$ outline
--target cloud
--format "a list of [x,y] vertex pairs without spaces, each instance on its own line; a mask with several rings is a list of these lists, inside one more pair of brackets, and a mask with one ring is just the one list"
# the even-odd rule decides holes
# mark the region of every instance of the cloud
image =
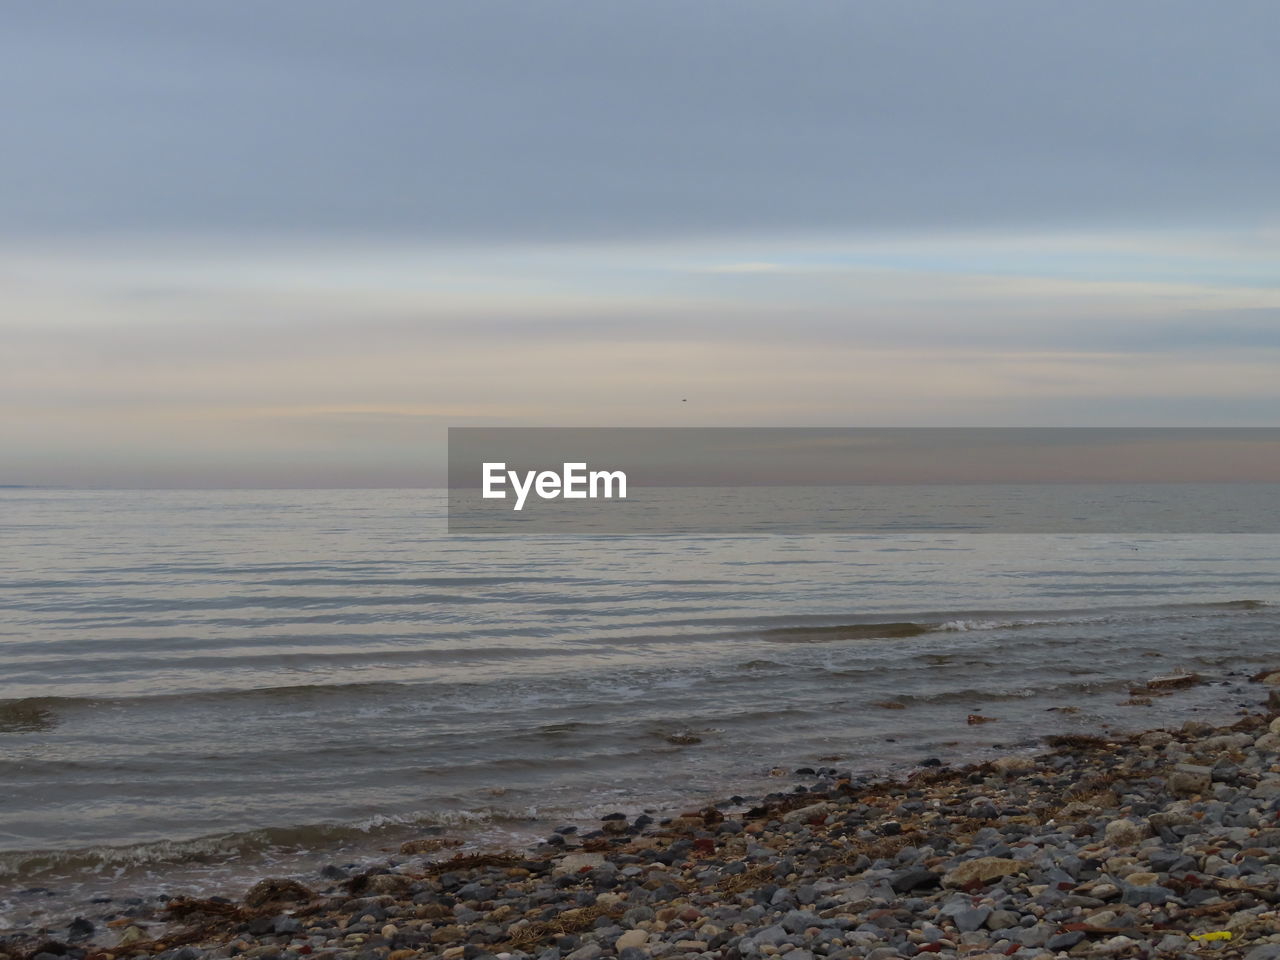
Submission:
[[750,261],[714,265],[691,268],[691,272],[698,273],[721,274],[765,274],[789,272],[794,272],[796,268],[790,268],[781,264],[762,261]]
[[1188,0],[1086,1],[1048,8],[1007,0],[971,5],[898,0],[849,4],[792,2],[594,4],[557,0],[535,4],[382,2],[374,9],[335,0],[275,0],[247,7],[210,1],[122,0],[69,18],[60,4],[29,4],[9,13],[0,53],[15,81],[0,88],[8,129],[0,176],[9,184],[0,218],[10,236],[145,233],[376,235],[491,242],[700,237],[821,230],[931,230],[987,226],[1166,227],[1274,221],[1279,190],[1272,168],[1280,131],[1259,119],[1277,114],[1280,67],[1270,45],[1280,26],[1280,7],[1258,0],[1234,2],[1228,12]]
[[912,0],[594,4],[557,0],[533,4],[267,0],[252,7],[209,1],[120,0],[109,7],[24,4],[8,12],[0,58],[16,82],[0,85],[6,132],[0,203],[0,441],[9,482],[396,483],[427,475],[443,419],[536,424],[923,424],[1274,423],[1280,314],[1274,267],[1280,235],[1280,186],[1271,167],[1279,142],[1280,66],[1272,51],[1280,6],[1247,0],[1223,9],[1185,0],[1028,5],[1019,0],[950,5]]

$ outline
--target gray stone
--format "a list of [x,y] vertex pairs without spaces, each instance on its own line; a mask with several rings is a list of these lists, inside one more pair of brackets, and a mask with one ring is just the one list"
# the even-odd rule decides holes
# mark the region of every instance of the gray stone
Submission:
[[957,929],[965,933],[979,930],[987,920],[992,911],[989,907],[968,907],[957,911],[951,916]]
[[921,867],[911,867],[901,871],[890,878],[890,886],[896,892],[902,893],[937,886],[941,880],[939,874]]
[[1085,939],[1085,933],[1080,931],[1073,931],[1054,935],[1045,943],[1045,947],[1050,950],[1065,950],[1071,948]]
[[1055,925],[1047,923],[1039,923],[1019,931],[1013,936],[1016,941],[1027,947],[1042,947],[1046,945],[1054,933]]
[[1021,919],[1021,914],[1008,910],[999,909],[992,911],[985,922],[988,929],[996,930],[1000,930],[1017,926]]
[[632,927],[643,921],[653,920],[655,915],[652,908],[645,906],[638,906],[627,910],[622,917],[622,922],[625,926]]
[[769,945],[776,946],[784,942],[790,942],[790,936],[788,932],[783,926],[776,924],[752,934],[752,939],[759,945]]
[[800,933],[810,927],[819,927],[823,925],[822,919],[815,913],[811,911],[791,910],[782,917],[780,923],[784,930],[790,933]]
[[1127,905],[1137,905],[1144,904],[1161,905],[1166,903],[1175,896],[1173,891],[1165,887],[1157,885],[1148,886],[1130,886],[1123,889],[1122,902]]

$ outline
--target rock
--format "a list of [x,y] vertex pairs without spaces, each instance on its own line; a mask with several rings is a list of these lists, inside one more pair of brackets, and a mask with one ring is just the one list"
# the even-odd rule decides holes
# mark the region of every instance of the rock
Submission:
[[690,833],[699,832],[705,829],[706,824],[702,817],[697,815],[688,815],[686,814],[672,819],[669,825],[670,829],[685,833]]
[[647,931],[638,929],[631,929],[619,936],[615,942],[615,949],[619,951],[629,948],[639,948],[644,946],[648,941],[649,935]]
[[985,884],[997,879],[1022,872],[1026,864],[1016,860],[989,856],[963,862],[945,874],[942,880],[943,887],[950,889],[964,888],[977,883]]
[[135,925],[130,925],[123,930],[117,942],[117,946],[127,946],[147,939],[145,932],[139,927]]
[[579,873],[585,868],[593,869],[602,865],[605,861],[605,857],[598,853],[575,853],[564,856],[557,861],[551,871],[553,876],[565,876]]
[[753,934],[752,938],[758,945],[775,947],[784,942],[791,942],[791,934],[780,925],[775,924],[765,928]]
[[939,884],[940,875],[933,871],[920,867],[910,867],[896,874],[890,878],[890,886],[895,892],[902,893],[920,889],[925,889],[935,887]]
[[993,911],[988,907],[969,907],[955,912],[952,916],[953,923],[960,932],[972,932],[981,929]]
[[1047,923],[1037,923],[1018,932],[1015,938],[1017,942],[1027,947],[1043,947],[1054,934],[1056,925]]
[[244,906],[259,909],[270,904],[297,903],[307,903],[314,899],[315,895],[312,891],[294,880],[282,878],[267,878],[252,886],[246,893],[243,899]]
[[1116,846],[1131,846],[1150,836],[1152,831],[1149,824],[1145,821],[1138,821],[1126,819],[1112,821],[1106,825],[1104,835],[1107,843]]
[[782,820],[789,823],[800,822],[808,822],[826,817],[831,808],[831,804],[826,802],[820,802],[793,810],[783,815]]
[[1195,823],[1195,818],[1188,814],[1177,811],[1168,810],[1151,814],[1148,818],[1148,822],[1154,829],[1159,830]]
[[1245,749],[1253,743],[1253,737],[1247,733],[1237,733],[1210,737],[1200,742],[1197,749],[1200,754],[1220,754],[1235,750]]
[[1106,955],[1117,954],[1130,948],[1136,945],[1138,941],[1123,935],[1119,935],[1108,939],[1099,944],[1094,947],[1095,952],[1102,955]]
[[780,925],[789,933],[803,933],[807,928],[822,925],[822,919],[813,911],[790,910],[781,918]]
[[1123,889],[1122,902],[1128,905],[1137,905],[1146,904],[1161,905],[1167,902],[1175,896],[1172,890],[1161,886],[1133,886]]
[[1280,777],[1269,777],[1261,779],[1250,793],[1251,796],[1269,800],[1280,796]]
[[1257,739],[1255,743],[1256,748],[1261,751],[1271,753],[1280,752],[1280,734],[1272,733],[1268,732]]
[[408,893],[413,884],[413,878],[402,874],[392,873],[380,873],[366,876],[360,892],[368,894],[400,896]]
[[630,908],[624,913],[622,919],[622,923],[627,926],[633,927],[643,922],[653,920],[655,915],[651,908],[644,906]]
[[1107,901],[1119,897],[1121,893],[1120,888],[1114,884],[1106,882],[1098,882],[1087,888],[1089,895],[1099,901]]
[[1153,678],[1147,682],[1148,689],[1180,689],[1197,685],[1204,681],[1200,675],[1193,673],[1180,674]]
[[1001,930],[1017,926],[1021,919],[1021,915],[1014,911],[1003,909],[997,909],[991,911],[984,924],[990,930]]
[[401,844],[399,850],[402,855],[418,855],[432,853],[442,850],[461,846],[463,841],[459,839],[443,837],[427,837],[407,841]]
[[1098,806],[1077,801],[1073,801],[1068,803],[1060,809],[1057,815],[1057,819],[1064,820],[1071,820],[1090,817],[1098,813]]
[[1211,788],[1211,771],[1202,774],[1189,772],[1184,770],[1176,770],[1167,778],[1167,787],[1174,796],[1186,797],[1204,794],[1208,793]]
[[1084,940],[1086,936],[1084,932],[1078,931],[1072,931],[1055,935],[1049,938],[1044,945],[1048,950],[1052,951],[1067,950]]
[[1036,768],[1036,764],[1031,758],[1022,756],[1000,757],[992,762],[992,767],[1002,774],[1013,774],[1030,772]]

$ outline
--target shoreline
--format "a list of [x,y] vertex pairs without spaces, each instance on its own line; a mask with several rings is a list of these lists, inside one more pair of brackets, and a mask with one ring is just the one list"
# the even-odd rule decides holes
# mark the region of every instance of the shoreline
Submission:
[[906,778],[853,782],[829,766],[795,771],[809,782],[755,801],[740,797],[667,819],[610,815],[592,832],[566,827],[527,852],[456,854],[448,837],[424,837],[364,873],[329,867],[318,890],[289,879],[263,880],[241,899],[176,897],[166,905],[136,904],[108,922],[0,938],[0,954],[15,960],[110,960],[157,955],[166,960],[197,960],[245,955],[273,960],[374,960],[522,958],[580,960],[682,956],[740,960],[777,956],[790,960],[889,960],[894,957],[1197,956],[1280,958],[1280,726],[1274,697],[1229,725],[1190,720],[1177,730],[1048,737],[1048,752],[1009,751],[992,760],[952,767],[931,760]]
[[[861,786],[881,781],[899,781],[943,758],[949,763],[975,765],[1013,753],[1029,754],[1052,732],[1125,733],[1181,723],[1187,716],[1220,723],[1257,703],[1249,694],[1248,671],[1234,670],[1179,679],[1170,685],[1159,679],[1104,688],[1129,700],[1115,702],[1130,712],[1127,724],[1080,704],[1042,705],[1019,720],[996,708],[996,717],[986,717],[987,704],[972,703],[969,724],[963,707],[944,724],[936,722],[925,738],[885,738],[897,756],[868,763],[861,744],[828,735],[806,741],[807,746],[768,756],[732,774],[684,782],[669,773],[664,786],[633,784],[625,790],[606,780],[597,784],[610,798],[595,797],[556,812],[529,807],[526,812],[463,811],[442,817],[403,818],[378,812],[365,826],[325,823],[303,828],[316,836],[283,844],[269,841],[270,832],[288,833],[296,828],[261,828],[231,835],[217,834],[89,850],[81,867],[57,865],[57,854],[30,854],[32,863],[47,855],[53,862],[43,870],[11,874],[0,882],[0,943],[31,930],[44,930],[56,937],[77,917],[97,927],[117,917],[123,907],[146,913],[147,904],[159,910],[172,896],[241,898],[264,875],[310,884],[330,865],[352,873],[383,866],[407,840],[446,835],[445,849],[470,854],[533,848],[557,827],[572,826],[585,833],[599,828],[599,819],[609,812],[662,818],[711,805],[730,811],[729,795],[752,803],[778,790],[807,789],[813,769],[839,763],[833,771]],[[878,712],[910,709],[896,698],[867,704]],[[702,752],[717,746],[700,742],[678,749]],[[252,841],[245,850],[235,848],[245,837]]]

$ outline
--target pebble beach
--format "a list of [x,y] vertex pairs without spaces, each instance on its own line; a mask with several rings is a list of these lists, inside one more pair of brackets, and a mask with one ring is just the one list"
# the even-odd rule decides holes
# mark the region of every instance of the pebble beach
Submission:
[[882,960],[920,956],[971,958],[1162,957],[1280,958],[1280,714],[1273,673],[1255,677],[1261,701],[1225,726],[1193,720],[1175,728],[1099,736],[1075,733],[1046,737],[1042,749],[954,767],[930,758],[905,777],[879,780],[852,777],[835,766],[782,770],[778,793],[736,797],[673,817],[609,815],[595,829],[561,828],[524,851],[458,852],[446,835],[410,841],[383,865],[357,872],[333,863],[311,882],[267,877],[239,899],[176,897],[128,905],[101,919],[9,936],[0,942],[0,960],[210,960],[241,956],[266,960],[581,960],[680,957],[708,960]]

